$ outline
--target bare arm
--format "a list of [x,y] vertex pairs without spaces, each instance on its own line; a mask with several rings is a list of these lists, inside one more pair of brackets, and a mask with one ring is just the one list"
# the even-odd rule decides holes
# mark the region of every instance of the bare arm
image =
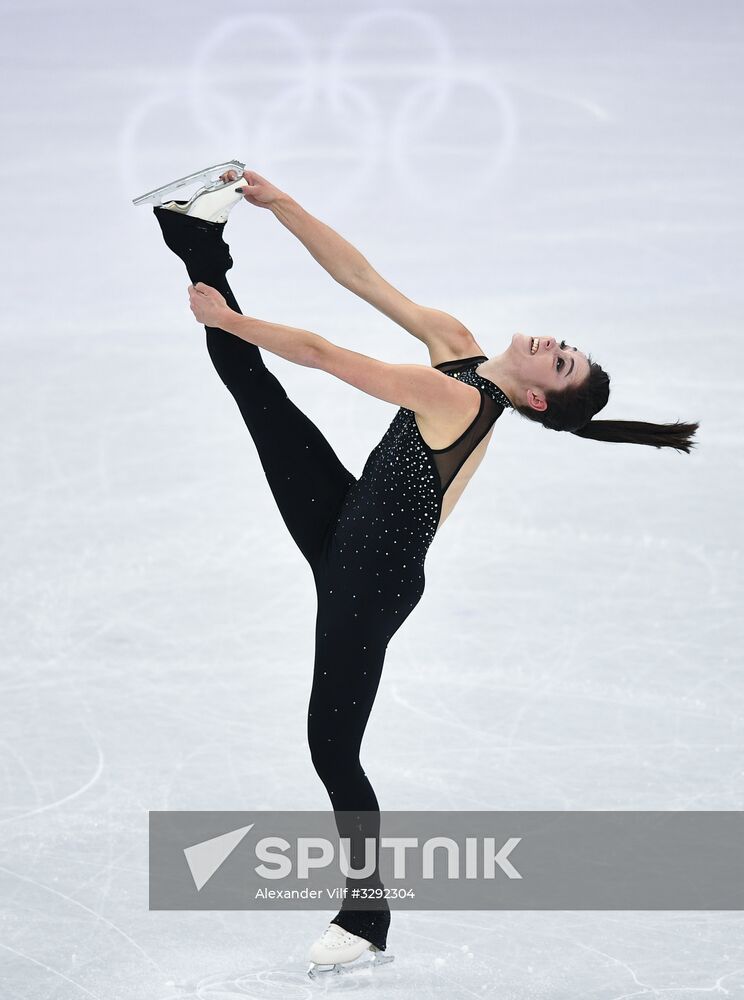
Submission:
[[239,184],[247,201],[254,206],[270,210],[288,230],[299,239],[312,255],[336,281],[362,298],[428,346],[432,365],[449,359],[484,353],[468,329],[456,318],[440,310],[422,306],[409,299],[385,280],[358,250],[331,228],[305,211],[296,201],[254,171],[246,170]]
[[269,206],[275,216],[306,248],[318,263],[339,283],[353,291],[354,287],[370,266],[365,257],[351,244],[330,227],[311,215],[291,197],[282,192]]
[[[442,417],[460,414],[469,404],[474,410],[480,403],[480,395],[477,389],[453,379],[427,365],[391,364],[338,346],[313,332],[272,323],[241,315],[219,302],[220,295],[202,285],[197,285],[196,290],[190,293],[192,309],[199,321],[215,326],[297,364],[320,369],[374,397],[412,410],[417,413]],[[197,301],[200,296],[211,301]],[[470,404],[465,400],[471,395]]]
[[[215,308],[213,313],[205,314],[194,309],[194,295],[190,292],[192,308],[198,320],[208,326],[217,327],[235,336],[296,364],[306,367],[317,367],[316,361],[319,355],[321,342],[328,343],[321,336],[310,331],[265,321],[238,313],[224,305]],[[207,287],[198,284],[196,289]]]
[[307,367],[315,367],[315,361],[319,353],[320,344],[325,339],[310,331],[263,321],[249,316],[245,316],[229,307],[223,295],[216,289],[201,282],[188,286],[189,304],[195,319],[206,327],[219,329],[295,363]]
[[280,191],[269,206],[273,213],[286,228],[298,238],[323,268],[339,283],[366,301],[429,347],[433,362],[435,353],[443,355],[442,360],[480,350],[469,330],[456,318],[439,310],[419,305],[408,298],[386,281],[359,251],[330,227],[311,215],[289,196]]
[[322,370],[374,397],[406,408],[424,416],[432,416],[440,419],[460,415],[468,407],[475,413],[481,404],[480,390],[449,377],[428,365],[406,364],[390,364],[357,352],[348,350],[320,337],[313,347],[314,358],[313,366]]

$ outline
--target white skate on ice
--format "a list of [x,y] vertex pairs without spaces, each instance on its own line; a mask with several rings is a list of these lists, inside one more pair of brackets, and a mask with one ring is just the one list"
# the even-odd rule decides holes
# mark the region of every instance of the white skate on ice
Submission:
[[[214,165],[171,182],[132,200],[134,205],[149,204],[213,222],[226,222],[230,211],[244,196],[235,190],[243,181],[242,174],[245,169],[245,164],[236,160]],[[200,185],[187,201],[175,201],[167,197],[178,191],[194,184]],[[224,181],[219,178],[231,171],[235,174],[235,179]]]
[[349,932],[334,923],[330,923],[323,935],[312,945],[307,957],[311,964],[308,970],[308,976],[314,980],[321,980],[331,976],[355,973],[360,970],[370,970],[393,961],[395,956],[385,954],[368,941]]

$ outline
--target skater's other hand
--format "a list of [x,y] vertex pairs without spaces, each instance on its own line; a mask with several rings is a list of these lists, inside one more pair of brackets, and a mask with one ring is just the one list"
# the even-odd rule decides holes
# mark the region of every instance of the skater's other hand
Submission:
[[188,289],[191,310],[197,321],[205,326],[219,328],[227,313],[231,312],[224,297],[214,288],[199,281],[196,285],[190,285]]

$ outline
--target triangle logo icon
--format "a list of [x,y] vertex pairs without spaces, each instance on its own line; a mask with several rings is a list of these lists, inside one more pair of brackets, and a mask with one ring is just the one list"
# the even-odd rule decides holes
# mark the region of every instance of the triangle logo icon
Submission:
[[199,892],[240,843],[247,833],[252,829],[255,824],[246,826],[193,845],[184,849],[184,853],[196,887]]

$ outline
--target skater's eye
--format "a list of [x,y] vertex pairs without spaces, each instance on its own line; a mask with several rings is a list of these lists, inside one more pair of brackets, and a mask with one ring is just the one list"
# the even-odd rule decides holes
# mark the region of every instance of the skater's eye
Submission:
[[562,358],[558,358],[556,364],[557,371],[560,372],[562,369],[565,363],[563,359]]

